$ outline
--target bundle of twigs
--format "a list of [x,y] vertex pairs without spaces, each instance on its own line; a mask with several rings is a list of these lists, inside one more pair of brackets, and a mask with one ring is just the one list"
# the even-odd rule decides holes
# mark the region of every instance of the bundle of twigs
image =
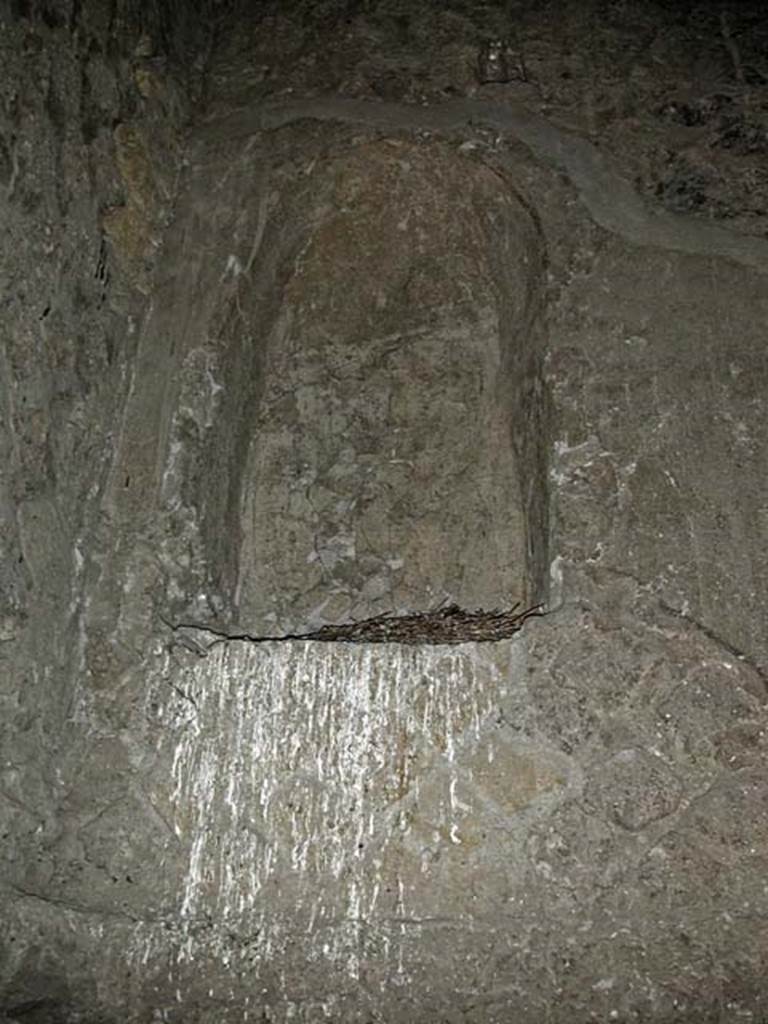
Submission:
[[506,611],[468,611],[455,604],[435,611],[398,616],[387,614],[349,624],[325,626],[314,632],[300,635],[297,639],[357,643],[445,644],[454,644],[471,641],[496,641],[510,637],[519,631],[528,618],[543,614],[540,604],[518,613],[519,604]]
[[454,604],[435,611],[396,616],[389,613],[353,623],[324,626],[314,632],[276,636],[255,635],[237,630],[190,622],[173,622],[161,615],[161,619],[172,631],[177,643],[196,654],[204,656],[215,646],[230,640],[246,641],[256,643],[296,640],[355,643],[456,644],[472,641],[496,641],[509,638],[519,631],[528,618],[544,614],[541,605],[535,605],[521,612],[517,611],[519,604],[506,611],[467,611]]

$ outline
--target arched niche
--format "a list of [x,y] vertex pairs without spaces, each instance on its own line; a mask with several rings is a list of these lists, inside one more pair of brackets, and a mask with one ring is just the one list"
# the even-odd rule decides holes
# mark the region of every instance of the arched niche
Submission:
[[274,189],[253,268],[242,274],[217,346],[223,393],[199,491],[208,561],[219,566],[221,590],[229,593],[233,617],[250,631],[274,635],[305,631],[326,623],[428,609],[453,601],[469,609],[504,607],[541,598],[546,560],[546,477],[542,439],[543,403],[538,368],[541,293],[543,289],[542,244],[534,217],[506,180],[482,162],[443,142],[391,139],[359,142],[309,164],[294,188]]

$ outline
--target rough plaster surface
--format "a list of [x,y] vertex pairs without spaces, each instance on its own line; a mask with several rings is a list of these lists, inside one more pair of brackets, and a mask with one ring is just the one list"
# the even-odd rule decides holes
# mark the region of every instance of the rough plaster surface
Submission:
[[[248,15],[223,5],[192,32],[183,5],[158,10],[16,9],[4,18],[0,182],[5,188],[0,412],[3,432],[0,831],[0,1010],[13,1022],[324,1020],[401,1022],[762,1021],[768,1018],[768,786],[766,600],[766,240],[762,237],[760,23],[746,8],[666,13],[651,3],[527,9],[510,30],[502,12],[361,10],[334,22],[334,4]],[[278,633],[380,612],[426,610],[444,600],[484,606],[543,599],[548,612],[508,642],[448,647],[226,641],[221,632]],[[507,82],[477,83],[480,38],[506,32]],[[694,39],[710,72],[690,63]],[[206,93],[190,124],[189,100]]]

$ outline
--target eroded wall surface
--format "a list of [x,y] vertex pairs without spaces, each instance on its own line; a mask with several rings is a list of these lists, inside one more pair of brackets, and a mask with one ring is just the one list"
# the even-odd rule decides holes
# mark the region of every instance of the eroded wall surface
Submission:
[[[0,411],[4,431],[2,685],[0,1008],[11,1021],[624,1021],[763,1020],[768,963],[765,530],[768,499],[765,413],[768,244],[762,236],[760,19],[746,8],[676,16],[650,5],[563,5],[558,19],[522,4],[513,32],[501,10],[336,11],[334,5],[243,13],[221,4],[193,23],[179,4],[157,12],[15,8],[3,22],[13,71],[5,75],[0,177],[8,200]],[[545,612],[507,641],[452,646],[258,641],[379,614],[509,605],[542,600]],[[689,63],[692,40],[708,55],[708,74]]]
[[164,614],[178,621],[229,621],[254,634],[276,636],[306,632],[325,624],[432,609],[452,601],[468,608],[506,608],[541,596],[542,523],[528,530],[525,495],[544,474],[541,449],[527,438],[530,397],[520,384],[541,378],[543,251],[536,221],[499,174],[439,142],[350,137],[347,128],[328,130],[320,142],[289,126],[276,151],[259,136],[223,143],[217,138],[197,143],[174,229],[165,245],[168,265],[174,267],[145,323],[110,490],[110,516],[135,546],[124,545],[106,586],[120,580],[123,566],[148,563],[123,599],[120,629],[146,631],[157,579],[165,588]]

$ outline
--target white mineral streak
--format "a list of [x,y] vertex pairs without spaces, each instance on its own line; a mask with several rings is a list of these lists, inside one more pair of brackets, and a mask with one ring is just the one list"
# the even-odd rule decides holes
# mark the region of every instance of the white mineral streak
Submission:
[[[499,695],[497,671],[474,644],[459,648],[348,645],[297,642],[254,646],[233,641],[196,663],[183,683],[184,695],[197,712],[176,728],[172,758],[174,829],[190,852],[181,908],[179,960],[194,959],[204,941],[206,953],[224,957],[225,944],[213,950],[214,934],[199,927],[201,920],[216,922],[215,932],[256,936],[259,957],[277,953],[290,933],[307,935],[309,955],[345,962],[351,976],[357,976],[361,945],[382,907],[386,873],[389,918],[408,923],[413,912],[397,868],[397,848],[408,845],[411,820],[420,788],[432,773],[454,779],[456,753],[475,739]],[[402,949],[395,948],[402,925],[389,929],[382,941],[402,970]],[[450,819],[464,809],[451,782],[447,814]],[[441,824],[456,843],[456,819]]]

